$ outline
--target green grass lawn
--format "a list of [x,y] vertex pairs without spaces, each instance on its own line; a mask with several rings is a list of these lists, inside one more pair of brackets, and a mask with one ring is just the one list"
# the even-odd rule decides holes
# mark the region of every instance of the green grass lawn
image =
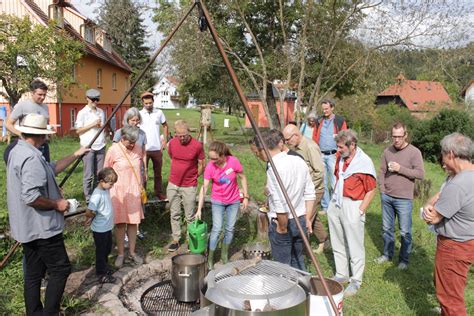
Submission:
[[[397,262],[380,265],[373,264],[373,259],[380,255],[382,246],[380,197],[378,194],[370,206],[367,216],[365,241],[366,251],[366,267],[363,286],[358,294],[344,301],[344,311],[346,315],[430,315],[430,309],[437,306],[432,279],[435,239],[418,216],[418,210],[423,202],[415,199],[413,217],[413,239],[414,245],[409,270],[400,273],[396,268]],[[265,181],[265,166],[250,151],[247,145],[249,139],[254,136],[252,132],[242,132],[240,125],[244,124],[244,119],[216,113],[213,137],[230,144],[232,153],[239,158],[244,167],[249,184],[251,199],[263,202],[263,185]],[[0,315],[19,315],[24,313],[22,288],[23,281],[21,263],[21,251],[17,251],[6,268],[0,271],[0,277],[2,288],[0,292]],[[147,209],[145,219],[140,228],[147,232],[146,239],[138,244],[142,252],[151,254],[156,257],[162,257],[165,253],[164,248],[169,241],[170,234],[169,213],[163,208],[156,207]],[[93,241],[89,229],[83,226],[79,220],[69,221],[65,234],[67,247],[75,271],[90,267],[94,261]],[[241,215],[236,226],[235,239],[232,245],[234,252],[246,242],[256,239],[255,219],[248,215]],[[165,114],[171,127],[176,119],[186,119],[196,131],[191,134],[196,137],[199,130],[199,112],[194,110],[168,110]],[[53,159],[60,158],[67,154],[72,153],[79,143],[75,138],[56,138],[51,141],[51,151]],[[82,201],[82,163],[64,186],[64,190],[66,198],[76,198]],[[0,192],[0,232],[7,232],[6,177],[4,164],[0,162],[0,182],[3,188]],[[66,297],[63,303],[66,313],[72,315],[91,310],[98,310],[92,303],[72,297]],[[425,163],[427,178],[433,182],[432,193],[441,185],[444,175],[440,167],[431,163]],[[332,253],[326,253],[317,257],[325,275],[332,276],[334,267]],[[472,279],[474,270],[472,268],[466,294],[468,314],[474,314],[474,286]],[[372,157],[377,168],[383,146],[360,143],[361,147]],[[0,241],[0,258],[4,257],[13,242],[5,239]],[[169,159],[166,153],[164,159],[163,178],[166,186],[169,172]],[[230,118],[230,127],[224,130],[223,123],[225,118]],[[203,213],[210,226],[210,211]],[[1,143],[0,149],[3,153],[5,145]],[[65,175],[60,175],[58,183]],[[396,252],[400,248],[397,241]],[[150,182],[149,191],[153,188]],[[323,222],[327,221],[323,215]],[[314,247],[316,242],[312,240]]]

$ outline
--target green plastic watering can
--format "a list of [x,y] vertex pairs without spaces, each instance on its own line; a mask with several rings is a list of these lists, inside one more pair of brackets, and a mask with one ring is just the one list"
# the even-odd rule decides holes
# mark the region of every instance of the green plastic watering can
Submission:
[[208,236],[207,231],[207,223],[203,221],[199,220],[195,220],[187,226],[188,239],[189,249],[191,253],[200,254],[205,252],[207,248],[207,240]]

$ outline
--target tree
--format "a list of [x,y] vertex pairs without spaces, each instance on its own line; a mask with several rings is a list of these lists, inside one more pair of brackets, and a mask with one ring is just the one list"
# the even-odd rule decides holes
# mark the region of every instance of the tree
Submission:
[[[150,57],[150,48],[146,46],[145,41],[147,34],[142,16],[143,10],[139,3],[132,0],[104,0],[100,5],[98,12],[98,24],[105,29],[111,38],[113,49],[118,52],[131,67],[133,72],[131,78],[133,82],[149,61]],[[148,91],[156,82],[156,78],[154,74],[154,67],[150,67],[138,84],[136,88],[132,92],[132,104],[136,106],[140,104],[139,95],[144,91]]]
[[23,18],[2,14],[0,18],[0,80],[6,92],[0,91],[1,95],[9,100],[11,107],[15,106],[23,93],[27,92],[30,82],[36,78],[41,78],[61,88],[57,92],[64,91],[74,80],[72,70],[83,54],[83,44],[79,41],[74,39],[62,29],[57,27],[53,21],[47,27],[39,24],[33,24],[27,17]]
[[[430,0],[415,1],[387,1],[365,0],[342,1],[338,0],[322,1],[308,1],[298,0],[290,1],[210,0],[206,3],[224,46],[246,91],[259,93],[267,116],[271,118],[270,127],[279,126],[272,106],[268,106],[269,95],[267,87],[274,79],[279,79],[286,84],[279,98],[284,98],[287,91],[297,83],[299,100],[309,104],[311,111],[328,93],[340,97],[362,92],[380,85],[387,68],[387,61],[383,59],[383,52],[396,48],[404,49],[418,47],[449,45],[463,40],[463,36],[468,33],[471,24],[466,18],[466,11],[461,2],[453,1],[434,2]],[[177,66],[178,77],[184,76],[195,68],[192,53],[200,47],[213,45],[208,36],[196,35],[196,27],[182,25],[186,32],[181,33],[172,43],[171,63]],[[159,30],[165,33],[191,4],[191,0],[171,1],[159,0],[159,7],[155,12],[155,19],[159,24]],[[221,73],[209,70],[221,63],[215,49],[205,49],[199,55],[199,67],[208,75]],[[223,83],[219,76],[207,82]]]

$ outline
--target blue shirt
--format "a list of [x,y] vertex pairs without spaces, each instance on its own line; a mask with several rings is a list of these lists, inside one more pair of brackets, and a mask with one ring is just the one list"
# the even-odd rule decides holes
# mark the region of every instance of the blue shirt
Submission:
[[92,222],[91,227],[92,231],[97,232],[106,232],[112,230],[114,225],[113,214],[113,209],[109,191],[98,188],[96,188],[92,194],[89,203],[88,208],[96,214]]
[[328,151],[335,150],[337,149],[337,145],[334,138],[334,116],[330,119],[323,119],[321,125],[322,123],[320,134],[319,142],[320,150],[323,151]]
[[53,209],[36,209],[28,205],[36,201],[39,197],[43,197],[54,200],[62,199],[61,193],[55,178],[55,164],[47,162],[38,149],[26,141],[19,139],[17,145],[11,150],[8,161],[7,168],[7,199],[11,234],[14,239],[21,243],[27,243],[39,239],[47,239],[63,232],[64,224],[64,214]]

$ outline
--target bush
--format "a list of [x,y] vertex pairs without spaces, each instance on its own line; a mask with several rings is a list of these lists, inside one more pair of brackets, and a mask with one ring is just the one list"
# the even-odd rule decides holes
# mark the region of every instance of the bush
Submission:
[[463,111],[450,109],[440,111],[436,116],[429,120],[420,122],[413,131],[412,143],[421,150],[425,159],[436,163],[441,151],[440,142],[443,137],[454,132],[458,132],[468,136],[474,139],[474,121],[467,112]]
[[407,126],[408,131],[412,131],[419,122],[420,121],[413,117],[408,109],[392,103],[378,108],[376,111],[377,118],[373,125],[374,133],[374,141],[378,143],[387,140],[390,136],[392,125],[396,122],[401,122]]

